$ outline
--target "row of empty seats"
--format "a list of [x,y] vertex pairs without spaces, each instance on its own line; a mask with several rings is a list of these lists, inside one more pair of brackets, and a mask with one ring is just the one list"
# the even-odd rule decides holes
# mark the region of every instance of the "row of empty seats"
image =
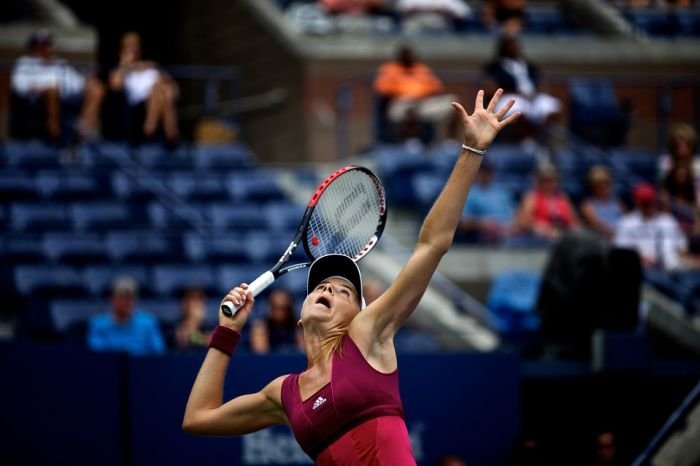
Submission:
[[221,201],[208,203],[165,205],[157,201],[152,201],[144,205],[136,205],[115,201],[104,201],[64,203],[42,202],[37,203],[25,202],[8,204],[5,209],[0,204],[1,217],[8,220],[2,224],[10,232],[71,231],[80,232],[118,230],[127,230],[139,227],[161,230],[200,228],[212,229],[216,231],[233,231],[262,229],[266,228],[286,231],[296,227],[304,210],[303,206],[286,201],[263,204],[250,203],[236,204]]
[[[14,267],[13,279],[14,287],[21,297],[28,299],[44,298],[49,299],[86,297],[103,298],[108,295],[113,280],[120,275],[129,275],[135,278],[141,286],[141,295],[151,297],[175,298],[190,286],[199,286],[212,296],[222,296],[235,285],[245,282],[250,282],[267,269],[271,264],[256,263],[244,265],[226,264],[216,266],[201,264],[159,264],[151,266],[141,265],[88,265],[84,267],[61,265],[49,266],[45,264],[21,265]],[[304,272],[285,274],[277,285],[285,285],[296,294],[304,292],[306,277]]]
[[7,234],[0,237],[0,256],[7,264],[14,265],[43,263],[49,265],[122,264],[183,263],[255,263],[276,260],[286,248],[291,240],[293,231],[282,231],[271,229],[239,231],[228,234],[202,234],[192,231],[181,233],[162,233],[151,230],[134,230],[102,233],[48,232],[41,234]]
[[50,168],[61,168],[67,165],[75,165],[92,168],[107,168],[122,164],[128,165],[135,162],[148,168],[163,169],[211,170],[253,166],[254,158],[252,153],[244,143],[237,143],[214,145],[183,145],[174,149],[168,149],[159,144],[134,147],[127,144],[106,142],[83,144],[75,148],[59,150],[59,148],[37,141],[7,141],[0,148],[0,168],[22,168],[34,170]]
[[185,200],[228,200],[234,202],[256,201],[261,202],[280,200],[286,197],[281,184],[279,170],[273,169],[236,170],[219,173],[196,174],[190,171],[179,171],[164,173],[132,175],[119,171],[104,172],[80,169],[76,170],[54,169],[32,173],[25,170],[7,169],[0,172],[0,202],[10,202],[44,200],[59,201],[108,199],[145,199],[155,197],[159,190],[166,190]]

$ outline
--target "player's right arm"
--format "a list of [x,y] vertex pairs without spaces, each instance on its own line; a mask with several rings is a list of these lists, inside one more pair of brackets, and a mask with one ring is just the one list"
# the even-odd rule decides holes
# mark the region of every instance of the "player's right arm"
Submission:
[[[199,435],[240,435],[254,432],[273,425],[288,423],[281,401],[281,387],[285,376],[279,377],[258,392],[237,397],[225,403],[223,401],[223,387],[230,356],[216,348],[210,348],[195,381],[187,403],[182,426],[186,432]],[[254,300],[252,294],[247,291],[247,285],[242,285],[230,291],[223,301],[231,301],[238,305],[241,302],[245,303],[231,319],[220,314],[220,324],[238,332],[240,332],[251,311]]]

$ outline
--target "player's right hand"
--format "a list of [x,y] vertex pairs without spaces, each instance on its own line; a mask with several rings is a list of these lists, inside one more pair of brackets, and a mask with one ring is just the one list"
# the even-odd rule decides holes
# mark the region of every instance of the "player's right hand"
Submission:
[[[219,324],[240,332],[252,311],[255,299],[252,294],[248,289],[248,284],[243,283],[238,287],[231,289],[221,302],[219,306]],[[237,306],[241,304],[243,305],[236,311],[232,317],[227,317],[221,310],[221,306],[226,301],[232,302]]]

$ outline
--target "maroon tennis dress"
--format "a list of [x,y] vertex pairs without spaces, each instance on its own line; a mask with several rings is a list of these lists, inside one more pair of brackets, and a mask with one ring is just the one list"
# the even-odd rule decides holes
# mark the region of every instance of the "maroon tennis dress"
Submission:
[[283,407],[290,422],[295,436],[304,451],[319,465],[363,466],[372,465],[379,466],[394,465],[398,466],[415,465],[400,398],[397,370],[389,374],[383,374],[371,367],[350,337],[346,335],[342,344],[342,351],[333,355],[330,382],[302,402],[298,384],[299,374],[290,375],[283,382],[281,393]]

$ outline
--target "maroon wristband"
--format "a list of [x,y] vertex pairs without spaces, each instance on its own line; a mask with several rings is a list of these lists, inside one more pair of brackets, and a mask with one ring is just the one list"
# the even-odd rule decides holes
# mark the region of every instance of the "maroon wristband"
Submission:
[[209,348],[214,348],[232,357],[240,338],[240,334],[239,332],[224,326],[218,325],[213,332],[209,344]]

